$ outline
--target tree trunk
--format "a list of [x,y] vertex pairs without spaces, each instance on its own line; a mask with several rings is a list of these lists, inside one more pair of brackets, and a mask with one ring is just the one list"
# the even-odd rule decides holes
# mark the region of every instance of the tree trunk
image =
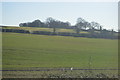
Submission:
[[54,27],[53,29],[53,33],[55,33],[56,32],[56,28]]

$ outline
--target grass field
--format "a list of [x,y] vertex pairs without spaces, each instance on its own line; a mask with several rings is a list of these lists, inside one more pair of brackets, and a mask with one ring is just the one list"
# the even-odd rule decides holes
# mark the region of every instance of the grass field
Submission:
[[[41,28],[37,27],[13,27],[7,26],[9,27],[3,27],[3,29],[20,29],[32,31],[44,31],[53,32],[53,28],[45,28],[39,27]],[[71,33],[75,33],[77,32],[73,29],[68,29],[56,28],[56,32],[64,32]],[[87,33],[89,32],[83,31],[79,32],[82,33]]]
[[[54,36],[40,35],[26,34],[14,33],[3,33],[3,38],[2,36],[3,44],[3,52],[2,57],[3,55],[3,69],[5,69],[18,68],[18,69],[23,67],[23,68],[42,67],[48,67],[52,68],[59,67],[75,67],[83,69],[88,69],[89,67],[89,62],[91,62],[91,64],[90,68],[93,69],[116,69],[118,68],[118,41],[116,40],[104,39],[100,39],[75,37]],[[89,60],[90,58],[91,56],[91,61]],[[114,74],[114,71],[113,72]]]

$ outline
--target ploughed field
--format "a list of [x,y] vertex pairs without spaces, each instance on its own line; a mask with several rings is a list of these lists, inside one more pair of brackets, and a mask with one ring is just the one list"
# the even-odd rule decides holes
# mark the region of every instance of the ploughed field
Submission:
[[[15,33],[3,33],[2,35],[3,45],[2,43],[3,48],[2,55],[3,61],[2,59],[3,65],[3,77],[49,77],[52,75],[51,74],[56,76],[57,75],[62,75],[63,77],[67,77],[63,74],[65,74],[72,77],[78,77],[78,76],[86,74],[86,75],[90,74],[87,72],[94,73],[98,72],[99,75],[106,74],[112,77],[117,75],[118,63],[118,40],[104,39],[85,38],[79,37],[56,36],[38,35],[31,34]],[[73,67],[73,69],[71,72],[71,67]],[[94,76],[96,75],[92,75],[92,77]],[[82,69],[86,69],[86,70],[84,70]],[[91,69],[89,70],[87,70],[87,69]]]

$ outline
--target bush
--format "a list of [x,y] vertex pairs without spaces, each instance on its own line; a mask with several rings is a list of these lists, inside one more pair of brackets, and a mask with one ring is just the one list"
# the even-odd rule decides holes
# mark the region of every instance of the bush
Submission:
[[22,33],[29,33],[29,31],[28,30],[16,29],[2,29],[2,32],[9,32]]

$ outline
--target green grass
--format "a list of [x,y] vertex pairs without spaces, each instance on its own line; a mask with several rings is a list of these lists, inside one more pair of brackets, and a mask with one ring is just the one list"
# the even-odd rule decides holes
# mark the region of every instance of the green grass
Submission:
[[91,68],[117,68],[118,66],[118,44],[117,40],[103,39],[85,38],[67,37],[59,36],[55,36],[37,35],[29,34],[11,33],[3,33],[3,56],[3,68],[14,67],[73,67],[88,68],[89,60],[90,56],[92,56],[92,63]]
[[[41,35],[26,34],[16,33],[3,33],[2,36],[2,47],[3,49],[2,54],[3,70],[33,70],[46,69],[46,67],[48,67],[52,69],[62,67],[62,68],[67,67],[81,68],[84,69],[89,68],[89,61],[91,55],[91,63],[92,63],[90,68],[94,69],[98,68],[103,69],[117,69],[118,67],[118,40],[102,39],[87,38],[75,37],[53,36]],[[118,71],[116,70],[105,70],[107,71],[101,70],[94,70],[91,72],[84,70],[75,70],[71,72],[72,71],[63,71],[59,70],[59,71],[14,71],[4,71],[2,72],[3,78],[50,78],[54,77],[59,78],[57,77],[68,78],[70,77],[75,78],[86,78],[87,75],[90,78],[96,78],[97,76],[98,75],[104,78],[107,77],[111,78],[116,77],[118,77]]]

